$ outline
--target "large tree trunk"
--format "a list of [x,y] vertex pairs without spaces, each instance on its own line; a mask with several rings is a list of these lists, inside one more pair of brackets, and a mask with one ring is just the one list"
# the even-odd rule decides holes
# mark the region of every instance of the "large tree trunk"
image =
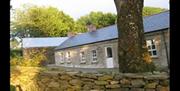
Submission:
[[118,42],[118,52],[119,64],[119,68],[120,72],[140,72],[151,71],[154,66],[151,61],[150,57],[148,53],[144,36],[143,25],[142,11],[143,9],[143,0],[114,0],[116,6],[118,19],[117,19],[118,37],[119,35]]

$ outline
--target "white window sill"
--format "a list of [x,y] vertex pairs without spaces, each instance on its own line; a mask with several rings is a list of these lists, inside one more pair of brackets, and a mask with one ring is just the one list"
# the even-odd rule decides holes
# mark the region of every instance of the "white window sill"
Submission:
[[64,64],[64,62],[60,62],[60,64]]
[[159,57],[157,56],[151,56],[151,58],[156,59]]
[[72,63],[70,62],[72,61],[67,61],[68,64]]
[[93,61],[90,63],[94,64],[99,63],[97,61]]
[[82,61],[79,63],[84,64],[86,63],[86,61]]

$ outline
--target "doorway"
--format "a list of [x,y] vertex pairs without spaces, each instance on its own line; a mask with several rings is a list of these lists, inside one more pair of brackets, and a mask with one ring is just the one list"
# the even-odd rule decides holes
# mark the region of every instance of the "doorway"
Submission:
[[112,51],[112,47],[105,47],[106,61],[106,67],[109,68],[114,68],[113,57]]

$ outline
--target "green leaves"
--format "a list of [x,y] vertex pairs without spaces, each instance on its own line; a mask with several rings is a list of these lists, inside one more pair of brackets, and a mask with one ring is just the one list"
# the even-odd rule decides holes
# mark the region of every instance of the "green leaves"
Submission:
[[[98,28],[96,29],[101,28],[111,25],[115,24],[117,18],[116,14],[99,12],[91,12],[87,15],[81,17],[76,21],[75,21],[68,15],[63,12],[58,10],[57,8],[51,7],[45,7],[43,6],[41,7],[33,5],[27,5],[23,7],[23,11],[22,9],[16,9],[14,15],[12,16],[13,18],[11,22],[11,30],[14,32],[19,32],[18,37],[29,37],[26,35],[30,34],[30,37],[54,37],[67,36],[67,32],[72,32],[72,31],[77,33],[82,32],[80,33],[88,31],[87,30],[86,25],[89,21],[90,22],[96,26]],[[166,9],[155,8],[149,7],[145,7],[143,11],[143,15],[145,16],[150,15],[161,12],[162,11]]]
[[97,28],[101,28],[106,26],[115,24],[116,19],[116,15],[111,13],[96,12],[90,12],[90,14],[80,17],[77,21],[77,23],[81,24],[85,27],[87,26],[85,25],[89,22],[90,22],[96,26]]
[[143,10],[143,16],[147,16],[159,13],[163,11],[166,11],[166,9],[159,8],[151,7],[144,7]]
[[53,37],[66,36],[68,31],[74,31],[74,23],[73,19],[69,16],[65,14],[57,9],[52,7],[44,7],[30,6],[32,7],[28,7],[26,11],[20,10],[16,10],[16,12],[14,16],[14,20],[12,22],[12,26],[13,26],[17,29],[11,29],[14,31],[19,31],[21,32],[29,30],[31,32],[27,32],[32,36],[30,37]]

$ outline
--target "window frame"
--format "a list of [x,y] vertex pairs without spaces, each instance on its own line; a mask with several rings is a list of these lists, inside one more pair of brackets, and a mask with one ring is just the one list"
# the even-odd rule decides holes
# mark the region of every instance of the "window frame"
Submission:
[[64,63],[64,53],[62,52],[58,52],[59,58],[59,63],[62,64]]
[[[105,49],[105,57],[108,58],[113,58],[113,50],[112,46],[106,46]],[[108,57],[108,50],[106,49],[111,48],[111,57]]]
[[[94,49],[92,50],[91,49],[92,57],[92,63],[97,63],[97,50],[95,49]],[[96,52],[92,52],[94,51]],[[95,55],[93,54],[95,53]],[[96,60],[94,60],[95,58]]]
[[[148,52],[148,53],[152,53],[150,54],[151,58],[157,58],[158,57],[158,53],[156,41],[155,39],[147,39],[146,41]],[[154,55],[153,51],[157,52],[156,53],[156,55]],[[152,48],[154,45],[155,48],[154,49]]]
[[[80,53],[80,63],[86,63],[86,60],[85,53],[86,52],[82,51]],[[83,52],[83,56],[82,54]]]
[[71,52],[69,50],[67,53],[66,51],[66,56],[67,60],[66,61],[67,63],[71,63],[72,62],[71,59]]

